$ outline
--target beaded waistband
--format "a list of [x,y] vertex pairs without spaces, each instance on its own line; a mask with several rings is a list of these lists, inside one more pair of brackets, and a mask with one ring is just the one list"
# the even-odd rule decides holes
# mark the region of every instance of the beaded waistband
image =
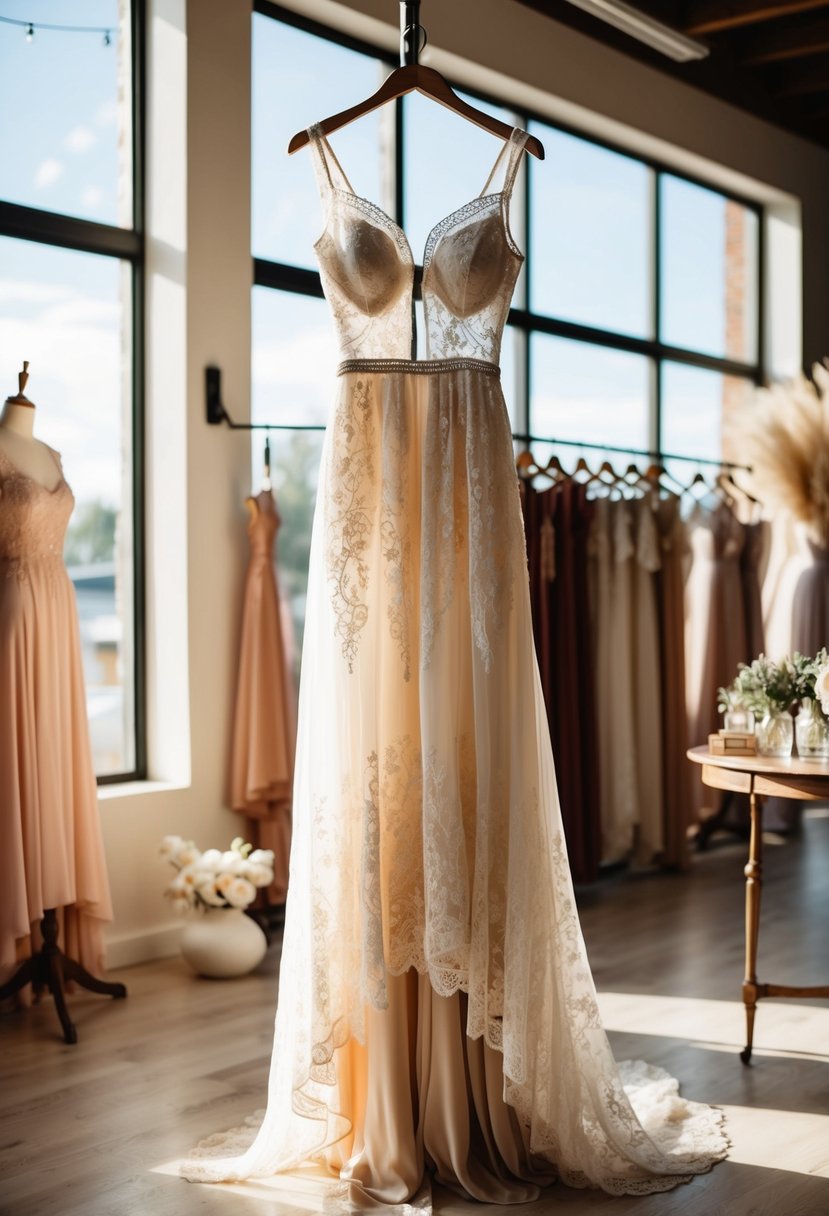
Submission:
[[461,370],[477,371],[490,376],[500,377],[500,369],[498,365],[484,360],[463,357],[429,360],[381,359],[352,359],[341,362],[337,369],[337,374],[341,375],[355,372],[384,373],[401,373],[423,375],[430,375]]

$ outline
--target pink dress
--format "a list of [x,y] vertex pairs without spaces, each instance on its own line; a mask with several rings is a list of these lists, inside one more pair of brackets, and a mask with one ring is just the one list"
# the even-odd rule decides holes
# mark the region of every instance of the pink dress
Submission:
[[24,474],[0,450],[0,831],[0,979],[7,978],[16,961],[30,953],[30,934],[48,908],[63,909],[63,949],[91,972],[100,975],[104,965],[103,925],[113,917],[98,814],[97,789],[90,745],[75,595],[62,558],[65,533],[74,507],[74,497],[62,473],[59,454],[52,452],[61,477],[53,492]]
[[282,627],[279,596],[274,560],[274,546],[280,520],[271,491],[263,491],[246,501],[251,513],[248,528],[250,559],[246,578],[231,767],[231,800],[233,809],[252,820],[251,831],[256,846],[274,851],[274,880],[267,890],[271,903],[283,903],[286,899],[291,835],[291,801],[296,730],[295,693],[289,653]]

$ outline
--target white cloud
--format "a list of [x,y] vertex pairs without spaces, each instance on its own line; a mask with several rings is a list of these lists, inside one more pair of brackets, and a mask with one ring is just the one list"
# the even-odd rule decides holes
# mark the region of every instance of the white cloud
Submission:
[[63,164],[53,158],[48,158],[40,163],[35,174],[35,185],[38,189],[45,188],[53,184],[61,175],[63,171]]
[[103,325],[110,332],[117,331],[122,315],[122,310],[116,301],[103,299],[76,294],[50,307],[44,308],[40,314],[39,323],[49,327],[53,326],[62,330],[68,330]]
[[103,192],[97,187],[93,186],[89,186],[84,189],[81,196],[81,200],[84,206],[90,208],[99,208],[103,199]]
[[112,100],[108,100],[100,105],[96,110],[94,116],[94,122],[99,126],[111,126],[117,124],[118,112],[118,103]]
[[67,300],[75,293],[69,287],[53,283],[39,283],[6,279],[0,279],[0,305],[7,304],[51,304]]
[[74,152],[82,152],[86,151],[97,143],[97,137],[93,131],[87,126],[75,126],[65,137],[63,141],[63,146],[68,150]]

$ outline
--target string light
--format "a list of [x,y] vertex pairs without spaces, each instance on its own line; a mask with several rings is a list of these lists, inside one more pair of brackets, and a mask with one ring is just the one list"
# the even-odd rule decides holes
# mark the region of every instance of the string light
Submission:
[[0,16],[0,22],[16,26],[25,30],[25,38],[28,43],[33,43],[36,30],[45,30],[61,32],[99,34],[103,36],[103,46],[109,48],[112,43],[111,29],[106,27],[75,26],[29,21]]

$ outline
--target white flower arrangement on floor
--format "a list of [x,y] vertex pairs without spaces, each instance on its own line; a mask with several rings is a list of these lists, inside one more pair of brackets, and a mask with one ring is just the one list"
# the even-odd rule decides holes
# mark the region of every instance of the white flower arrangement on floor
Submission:
[[246,908],[255,898],[257,888],[268,886],[273,880],[273,851],[256,849],[238,837],[232,841],[229,850],[209,849],[202,853],[193,841],[185,841],[181,836],[164,836],[159,850],[161,857],[169,861],[178,871],[164,892],[177,912],[185,912],[192,908]]

